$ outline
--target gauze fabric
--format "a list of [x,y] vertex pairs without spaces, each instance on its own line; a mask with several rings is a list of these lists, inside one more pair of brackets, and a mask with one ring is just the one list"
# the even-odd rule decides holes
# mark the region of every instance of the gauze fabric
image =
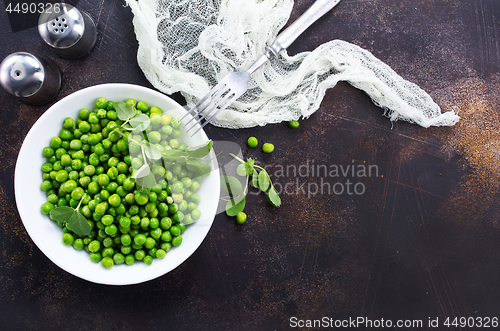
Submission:
[[[139,45],[137,57],[139,66],[154,87],[168,95],[179,91],[185,99],[189,108],[193,107],[206,93],[229,73],[248,69],[258,57],[264,54],[288,20],[294,3],[289,0],[126,0],[134,15],[133,23]],[[382,108],[391,121],[402,120],[418,124],[424,127],[454,125],[460,117],[452,111],[442,113],[440,108],[429,95],[415,84],[404,79],[388,66],[360,47],[341,40],[332,40],[309,52],[304,52],[291,57],[284,51],[251,75],[248,91],[229,107],[220,113],[211,123],[217,126],[229,128],[244,128],[308,117],[318,109],[327,89],[334,87],[340,80],[366,92],[377,106]]]

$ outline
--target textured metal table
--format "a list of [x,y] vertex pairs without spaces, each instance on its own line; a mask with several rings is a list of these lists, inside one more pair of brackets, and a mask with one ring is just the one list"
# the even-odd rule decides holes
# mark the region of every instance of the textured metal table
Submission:
[[[454,127],[428,129],[402,122],[391,123],[364,93],[343,82],[328,91],[319,110],[294,131],[285,123],[237,131],[208,126],[206,132],[212,140],[231,140],[241,145],[245,157],[254,157],[277,171],[281,165],[292,165],[304,171],[275,178],[281,186],[290,188],[278,210],[267,205],[263,196],[249,195],[247,224],[240,226],[223,214],[218,215],[205,241],[187,261],[166,275],[143,284],[121,287],[97,285],[74,277],[50,262],[32,242],[21,222],[14,200],[13,178],[17,154],[30,127],[49,106],[27,106],[1,90],[0,193],[0,324],[4,330],[261,330],[318,329],[338,326],[353,327],[352,321],[365,319],[358,329],[401,321],[405,330],[433,330],[436,320],[444,330],[446,318],[460,326],[461,316],[475,326],[460,329],[480,329],[478,321],[500,317],[500,209],[499,204],[500,96],[500,2],[493,0],[371,0],[365,1],[343,0],[335,10],[316,23],[288,49],[291,54],[311,50],[332,39],[342,39],[369,50],[405,78],[424,88],[445,111],[455,109],[462,118]],[[4,6],[0,6],[0,59],[15,51],[27,51],[56,60],[64,76],[61,90],[54,102],[82,88],[106,82],[126,82],[151,87],[136,62],[136,44],[131,13],[121,0],[81,0],[79,6],[97,19],[98,39],[92,54],[79,60],[61,60],[41,42],[36,27],[13,33]],[[355,166],[373,170],[370,177],[359,174],[311,174],[313,169]],[[276,150],[270,156],[245,146],[246,139],[251,135],[275,144]],[[292,20],[307,8],[311,1],[300,0],[295,3]]]

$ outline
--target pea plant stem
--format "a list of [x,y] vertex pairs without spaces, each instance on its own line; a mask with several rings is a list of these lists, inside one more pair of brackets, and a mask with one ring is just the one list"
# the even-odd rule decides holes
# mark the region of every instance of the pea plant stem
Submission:
[[84,194],[80,200],[79,203],[75,209],[75,211],[76,211],[78,212],[80,207],[82,203],[84,198],[86,197],[87,193],[84,193]]

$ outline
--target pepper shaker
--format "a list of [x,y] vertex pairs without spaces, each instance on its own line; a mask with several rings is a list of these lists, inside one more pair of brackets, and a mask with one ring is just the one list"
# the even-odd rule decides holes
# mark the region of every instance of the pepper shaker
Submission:
[[30,105],[40,105],[49,101],[55,97],[59,91],[61,84],[61,75],[59,70],[53,61],[24,52],[17,52],[9,55],[0,63],[0,83],[7,92],[17,97],[22,101]]
[[42,13],[39,18],[38,25],[39,34],[42,38],[56,54],[64,58],[75,59],[90,53],[96,42],[97,38],[97,31],[95,22],[89,14],[84,11],[65,3],[60,3],[58,7],[60,10],[56,13],[53,8],[49,11]]

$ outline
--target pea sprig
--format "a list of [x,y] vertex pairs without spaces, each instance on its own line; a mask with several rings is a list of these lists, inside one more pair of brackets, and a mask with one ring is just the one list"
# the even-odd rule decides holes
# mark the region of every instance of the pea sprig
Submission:
[[[158,162],[163,165],[169,162],[176,162],[180,164],[185,165],[188,170],[199,176],[204,176],[210,173],[211,167],[207,164],[199,160],[210,153],[213,143],[211,140],[206,144],[195,147],[189,147],[184,150],[170,149],[172,150],[164,149],[162,145],[152,144],[146,139],[137,139],[133,137],[132,133],[146,135],[146,129],[150,126],[151,122],[150,118],[146,114],[138,113],[136,108],[130,104],[119,101],[115,102],[115,108],[118,119],[124,123],[118,125],[108,134],[116,133],[126,138],[128,142],[129,154],[132,156],[141,156],[144,163],[140,166],[135,168],[130,177],[134,180],[139,193],[148,195],[157,182],[153,171],[155,162]],[[50,218],[57,222],[65,225],[80,237],[88,236],[91,230],[90,226],[87,220],[80,211],[80,207],[86,196],[84,193],[79,200],[78,206],[74,208],[67,206],[60,206],[51,210],[49,214]],[[178,127],[182,124],[178,121],[172,124]],[[78,198],[75,193],[76,200]]]
[[76,234],[83,237],[89,235],[91,228],[85,217],[78,211],[86,194],[84,194],[76,208],[74,208],[67,206],[61,206],[53,209],[49,214],[50,218],[56,222],[67,223],[67,227],[73,231]]
[[[189,147],[185,150],[173,150],[160,149],[160,146],[152,144],[143,138],[139,141],[133,138],[130,132],[123,131],[123,129],[143,134],[146,129],[150,124],[150,118],[144,114],[137,114],[137,110],[133,105],[119,101],[114,103],[118,118],[123,121],[123,124],[115,129],[119,134],[127,136],[131,154],[134,154],[133,151],[140,150],[140,154],[145,163],[133,172],[131,178],[135,179],[136,184],[141,194],[148,194],[156,183],[156,179],[151,169],[155,161],[168,162],[176,162],[185,165],[187,169],[200,176],[204,176],[210,173],[212,167],[198,160],[210,153],[213,143],[211,140],[206,144],[195,147]],[[177,121],[172,124],[178,127],[181,123]]]
[[238,175],[246,177],[245,187],[244,188],[236,177],[230,176],[221,176],[221,185],[222,189],[229,193],[229,197],[223,197],[222,200],[226,201],[226,205],[225,209],[228,216],[235,216],[244,210],[246,203],[246,196],[250,182],[253,187],[258,189],[266,194],[268,203],[274,207],[280,207],[281,203],[281,199],[278,192],[274,186],[270,177],[266,170],[262,167],[256,164],[254,159],[250,158],[245,161],[230,152],[231,156],[240,162],[236,170]]

